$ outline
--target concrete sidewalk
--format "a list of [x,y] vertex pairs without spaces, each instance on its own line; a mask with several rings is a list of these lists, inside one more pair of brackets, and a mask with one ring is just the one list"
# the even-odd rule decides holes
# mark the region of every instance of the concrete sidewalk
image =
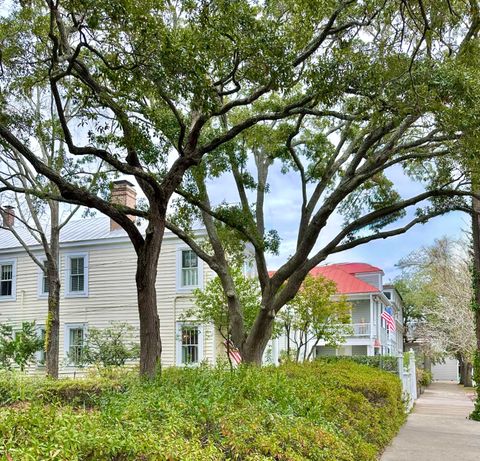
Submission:
[[480,423],[466,419],[473,408],[473,392],[453,383],[439,382],[432,384],[417,401],[413,411],[393,442],[386,450],[381,458],[381,461],[450,461],[454,460],[471,461],[480,461]]

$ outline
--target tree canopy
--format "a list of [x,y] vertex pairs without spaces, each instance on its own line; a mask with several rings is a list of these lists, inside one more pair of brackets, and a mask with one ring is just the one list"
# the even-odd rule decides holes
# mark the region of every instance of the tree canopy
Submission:
[[[234,341],[248,359],[258,361],[279,312],[294,297],[310,270],[330,256],[365,243],[398,235],[430,219],[454,210],[470,213],[471,178],[464,168],[466,161],[478,154],[478,105],[480,93],[478,83],[478,10],[474,2],[464,10],[460,3],[421,2],[417,4],[372,2],[373,13],[367,18],[362,14],[348,27],[333,27],[320,46],[309,57],[301,74],[311,80],[312,65],[315,69],[314,89],[316,96],[303,108],[291,109],[292,116],[281,120],[269,120],[250,128],[205,156],[201,164],[186,175],[178,192],[181,197],[176,203],[177,214],[168,223],[169,228],[187,242],[220,276],[225,293],[231,293],[228,306]],[[242,307],[235,294],[220,228],[224,225],[233,229],[237,237],[253,246],[262,296],[262,307],[252,329],[248,331],[242,325]],[[280,229],[269,227],[268,209],[275,206],[276,193],[268,179],[282,172],[286,180],[277,182],[283,194],[300,195],[298,209],[288,209],[289,222],[296,225],[296,242],[287,261],[272,274],[267,263],[269,256],[277,252],[282,239]],[[205,224],[211,246],[208,252],[193,238],[188,225],[195,218],[201,218]],[[395,173],[407,176],[417,192],[409,195],[399,190],[393,180]],[[251,111],[248,107],[226,115],[221,121],[226,130]],[[219,201],[215,191],[226,183],[235,185],[236,198]],[[276,95],[253,105],[267,104],[275,106],[285,100]],[[343,2],[344,13],[357,15],[359,6]],[[330,231],[327,224],[339,216],[343,217],[343,225]],[[302,94],[306,83],[301,81],[293,90]],[[286,7],[285,18],[293,13]]]
[[411,312],[407,327],[410,333],[409,340],[419,346],[426,354],[435,359],[441,359],[449,355],[459,357],[465,362],[472,362],[475,349],[474,313],[472,307],[473,293],[471,279],[472,270],[470,256],[465,249],[465,243],[443,238],[428,246],[415,251],[400,261],[399,265],[403,270],[402,275],[395,285],[403,297],[407,312]]
[[[178,234],[218,273],[227,298],[233,340],[247,361],[259,361],[279,310],[294,297],[310,269],[331,255],[363,243],[400,234],[428,219],[455,209],[468,210],[465,197],[471,194],[467,177],[455,175],[466,156],[478,152],[477,125],[479,107],[478,50],[479,12],[477,2],[420,0],[416,2],[368,0],[360,3],[351,0],[213,1],[124,0],[116,2],[101,0],[35,0],[17,3],[0,22],[1,63],[0,134],[2,157],[20,155],[35,172],[55,184],[57,193],[45,191],[43,196],[97,209],[119,223],[130,237],[138,256],[137,275],[141,339],[141,371],[150,375],[159,363],[161,345],[154,283],[165,225]],[[267,182],[272,167],[296,174],[302,203],[294,222],[298,222],[297,244],[287,262],[270,277],[266,255],[277,250],[281,240],[277,229],[269,228],[264,204],[274,193]],[[225,225],[254,248],[262,299],[261,308],[248,334],[246,329],[225,252]],[[145,197],[143,205],[135,208],[108,202],[108,182],[115,174],[135,179]],[[55,124],[56,148],[65,150],[60,166],[43,161],[30,138],[41,130],[46,119]],[[237,189],[239,203],[215,203],[210,196],[210,185],[228,174]],[[402,197],[387,172],[400,167],[423,186],[424,193]],[[46,115],[33,113],[23,101],[38,86],[52,102]],[[191,222],[201,216],[208,233],[210,252],[191,236]],[[322,240],[328,220],[340,211],[346,219],[343,227],[324,244]],[[182,197],[175,207],[177,213],[167,222],[167,209],[175,191]],[[100,166],[105,167],[94,191],[85,186]],[[144,235],[129,217],[145,218],[149,223]],[[8,175],[1,174],[3,188],[11,188]],[[404,214],[408,207],[416,208],[413,216]],[[411,218],[395,227],[395,221],[407,217]]]

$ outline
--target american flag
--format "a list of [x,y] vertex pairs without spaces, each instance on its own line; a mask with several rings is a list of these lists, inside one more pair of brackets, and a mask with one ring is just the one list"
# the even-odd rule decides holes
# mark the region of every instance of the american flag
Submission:
[[225,341],[224,344],[226,348],[229,355],[231,361],[234,366],[238,365],[242,362],[242,358],[238,350],[231,341]]
[[386,307],[384,311],[383,313],[382,311],[381,317],[385,320],[389,331],[396,331],[395,320],[393,316],[393,311],[391,307]]

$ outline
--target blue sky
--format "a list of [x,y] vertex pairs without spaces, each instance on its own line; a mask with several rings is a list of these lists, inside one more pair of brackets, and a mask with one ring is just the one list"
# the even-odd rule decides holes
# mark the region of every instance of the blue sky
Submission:
[[[424,225],[418,225],[405,234],[387,239],[374,241],[339,254],[332,255],[326,262],[366,262],[381,267],[385,273],[385,282],[391,281],[399,272],[395,265],[403,257],[422,246],[432,244],[435,239],[448,235],[454,238],[460,238],[465,231],[469,229],[469,217],[462,213],[456,212],[432,220]],[[267,229],[274,229],[279,232],[281,239],[280,251],[279,255],[271,255],[268,260],[270,269],[275,269],[285,262],[294,251],[298,225],[298,219],[301,200],[299,182],[295,173],[283,174],[277,168],[273,168],[269,177],[270,192],[267,196],[265,212],[266,225]],[[216,181],[210,185],[210,193],[214,202],[238,202],[238,198],[232,177],[228,176]],[[412,181],[404,175],[399,167],[388,172],[388,176],[394,184],[397,191],[405,198],[418,194],[424,190],[421,184]],[[325,230],[321,233],[318,246],[327,242],[340,230],[343,220],[341,216],[335,215],[330,220]],[[415,209],[412,209],[404,220],[399,221],[395,227],[410,220]]]

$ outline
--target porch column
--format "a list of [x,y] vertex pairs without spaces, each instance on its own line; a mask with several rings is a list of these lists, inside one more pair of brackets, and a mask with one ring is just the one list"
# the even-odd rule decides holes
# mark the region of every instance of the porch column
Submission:
[[372,294],[369,295],[370,301],[370,339],[373,340],[374,334],[374,318],[375,313],[374,312],[375,308]]

